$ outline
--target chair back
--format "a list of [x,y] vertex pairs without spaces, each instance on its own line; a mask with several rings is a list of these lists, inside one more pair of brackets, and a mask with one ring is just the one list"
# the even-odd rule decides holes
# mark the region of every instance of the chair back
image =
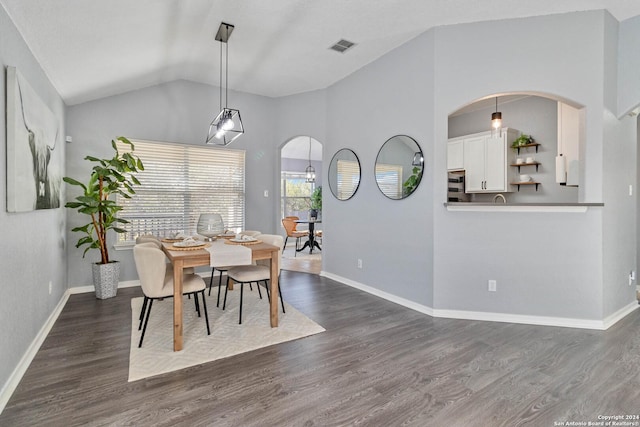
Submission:
[[297,224],[293,218],[298,218],[296,217],[286,217],[282,219],[283,228],[284,227],[288,237],[295,237],[294,234],[296,232]]
[[143,292],[147,297],[154,298],[163,297],[163,289],[165,280],[166,270],[165,256],[164,252],[153,243],[141,243],[134,246],[133,251],[136,268]]
[[135,243],[138,244],[147,243],[151,243],[155,244],[160,250],[162,248],[162,244],[159,239],[152,235],[148,234],[149,235],[144,235],[137,237]]
[[298,223],[295,221],[298,221],[300,218],[297,216],[286,216],[285,219],[288,219],[293,221],[293,231],[297,231],[297,229]]
[[[278,274],[281,269],[281,258],[282,250],[284,246],[284,239],[281,235],[265,234],[261,234],[259,238],[265,243],[279,247],[278,256],[278,263],[279,269]],[[255,262],[259,265],[263,265],[270,266],[270,260],[258,260]]]

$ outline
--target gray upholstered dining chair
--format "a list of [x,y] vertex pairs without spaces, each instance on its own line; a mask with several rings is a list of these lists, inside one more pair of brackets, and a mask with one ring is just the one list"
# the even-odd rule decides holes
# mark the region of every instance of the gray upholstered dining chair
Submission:
[[[240,285],[239,318],[239,324],[242,323],[243,288],[245,283],[256,283],[259,288],[260,282],[264,282],[267,290],[267,295],[270,302],[272,296],[269,293],[269,282],[271,275],[270,260],[258,260],[255,265],[238,266],[232,267],[227,270],[227,285],[225,291],[223,306],[223,311],[226,307],[227,294],[229,287],[229,278]],[[284,241],[283,237],[279,235],[261,234],[258,238],[265,243],[279,247],[278,256],[278,264],[279,266],[278,277],[281,269],[281,255],[284,245]],[[283,314],[285,311],[279,280],[278,282],[278,292],[282,306]]]
[[[152,243],[161,250],[163,246],[161,240],[150,234],[138,236],[135,242],[137,244],[148,243]],[[195,271],[193,267],[187,267],[183,269],[184,274],[195,274]],[[172,271],[173,267],[170,263],[168,259],[165,259],[167,263],[167,269]]]
[[[173,271],[167,268],[164,252],[152,242],[136,244],[133,249],[134,259],[144,297],[140,318],[139,331],[142,327],[141,335],[138,348],[142,346],[152,306],[154,300],[173,297]],[[193,274],[183,274],[183,295],[194,295],[196,310],[200,318],[200,307],[198,294],[202,294],[202,305],[204,312],[208,335],[210,335],[210,329],[204,292],[206,288],[206,284],[200,276]]]

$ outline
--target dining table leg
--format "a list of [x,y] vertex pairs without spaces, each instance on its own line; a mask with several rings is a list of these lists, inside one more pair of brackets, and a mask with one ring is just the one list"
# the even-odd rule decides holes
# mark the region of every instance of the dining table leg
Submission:
[[174,351],[181,351],[183,348],[183,276],[183,260],[175,260],[174,265],[173,279],[174,283],[174,296],[173,300],[174,304],[173,310],[174,324],[174,329],[173,333],[174,337]]

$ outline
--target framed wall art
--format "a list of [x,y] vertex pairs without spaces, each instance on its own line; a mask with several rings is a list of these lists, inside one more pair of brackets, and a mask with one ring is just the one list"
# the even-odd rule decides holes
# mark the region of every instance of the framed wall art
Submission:
[[7,125],[7,212],[25,212],[42,209],[60,208],[62,170],[61,125],[56,117],[15,67],[7,67],[7,97],[6,101]]

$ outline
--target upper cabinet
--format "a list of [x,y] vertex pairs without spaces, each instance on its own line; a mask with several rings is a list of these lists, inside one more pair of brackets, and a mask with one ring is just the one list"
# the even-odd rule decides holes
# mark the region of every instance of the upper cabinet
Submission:
[[[448,158],[448,166],[458,166],[461,160],[465,171],[466,193],[492,193],[512,191],[509,184],[514,172],[508,165],[512,156],[510,147],[512,142],[517,138],[519,132],[513,129],[503,128],[501,136],[492,136],[490,131],[454,138],[448,140],[448,152],[457,156],[452,159]],[[448,170],[460,170],[450,168]]]
[[464,169],[464,140],[460,138],[455,138],[448,141],[447,148],[447,167],[448,171],[459,171]]

